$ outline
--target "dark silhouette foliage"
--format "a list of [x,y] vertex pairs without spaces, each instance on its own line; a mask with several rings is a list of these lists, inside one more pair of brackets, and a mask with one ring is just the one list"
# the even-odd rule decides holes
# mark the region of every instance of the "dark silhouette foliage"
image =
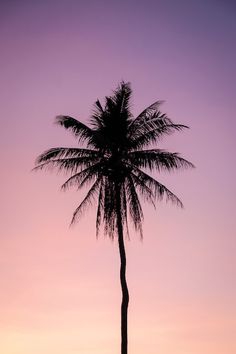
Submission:
[[154,204],[164,198],[182,207],[182,203],[177,196],[155,178],[148,174],[147,170],[151,172],[155,171],[159,172],[163,170],[171,171],[184,168],[193,167],[192,163],[183,158],[179,154],[157,148],[161,137],[188,128],[184,125],[176,124],[165,114],[160,111],[161,101],[157,101],[145,109],[136,118],[131,114],[130,107],[131,89],[129,83],[122,82],[111,96],[106,97],[104,107],[98,99],[95,103],[89,126],[69,116],[60,115],[56,119],[57,124],[72,132],[81,147],[68,148],[64,147],[51,148],[40,155],[37,159],[35,169],[54,169],[67,172],[69,177],[62,186],[63,191],[74,185],[78,189],[89,186],[87,194],[74,212],[71,224],[75,223],[90,204],[97,200],[96,230],[98,234],[101,225],[104,224],[104,231],[113,239],[117,234],[121,260],[121,270],[120,277],[122,289],[121,327],[122,341],[121,350],[122,354],[127,354],[127,313],[129,297],[125,274],[126,268],[126,260],[123,236],[123,231],[128,229],[128,220],[132,222],[136,231],[143,235],[142,229],[143,214],[140,197]]
[[57,123],[73,133],[79,143],[86,144],[88,148],[71,148],[61,147],[49,149],[36,159],[37,169],[54,168],[68,172],[70,176],[62,186],[64,190],[74,185],[79,189],[90,184],[91,186],[86,196],[73,214],[72,223],[78,220],[79,216],[93,200],[96,195],[98,199],[97,220],[97,232],[103,221],[106,233],[113,238],[116,232],[115,184],[119,182],[121,195],[122,225],[127,224],[128,213],[133,222],[136,230],[142,234],[142,224],[143,214],[140,202],[139,195],[154,204],[156,200],[166,199],[182,207],[181,201],[166,187],[148,174],[144,170],[166,170],[170,171],[181,168],[194,167],[191,163],[181,157],[177,153],[173,153],[160,149],[146,149],[152,144],[156,145],[162,136],[187,128],[185,125],[175,124],[164,114],[159,109],[161,101],[156,102],[144,110],[138,117],[134,118],[131,113],[129,104],[131,93],[130,84],[122,82],[112,96],[106,97],[104,108],[98,100],[96,101],[93,114],[90,120],[90,127],[72,117],[60,115],[56,119]]

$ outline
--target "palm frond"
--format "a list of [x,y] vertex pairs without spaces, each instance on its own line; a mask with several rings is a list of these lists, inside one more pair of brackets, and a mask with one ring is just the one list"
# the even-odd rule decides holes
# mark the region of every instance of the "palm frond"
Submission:
[[162,184],[144,172],[138,168],[134,168],[134,172],[143,182],[147,186],[151,189],[154,195],[155,199],[162,201],[165,196],[166,200],[166,201],[170,201],[174,204],[183,208],[183,205],[180,199],[172,192]]
[[125,186],[127,201],[129,206],[129,210],[130,216],[136,231],[140,233],[141,239],[143,236],[142,227],[143,213],[142,209],[137,193],[132,177],[128,176],[127,177],[125,182]]
[[152,143],[156,143],[159,139],[165,135],[169,135],[176,131],[180,131],[185,128],[189,128],[187,126],[180,124],[175,124],[164,114],[159,111],[154,111],[150,116],[146,118],[145,116],[138,120],[132,125],[130,126],[129,131],[129,136],[131,145],[130,145],[133,150],[139,149]]
[[73,214],[72,220],[71,221],[71,225],[73,225],[83,212],[88,206],[89,205],[91,205],[94,200],[94,199],[98,192],[101,178],[97,178],[97,179],[89,190],[86,196],[80,204],[76,209]]
[[95,178],[98,177],[102,164],[99,162],[90,166],[90,165],[86,168],[79,172],[73,175],[68,179],[65,181],[61,187],[62,190],[66,190],[68,188],[72,186],[76,186],[78,190],[79,189],[84,186],[85,183],[90,181]]
[[87,157],[92,156],[90,157],[98,156],[99,152],[98,150],[87,149],[77,148],[56,147],[55,147],[47,150],[38,156],[35,163],[38,164],[57,158],[57,159],[61,158],[70,157]]
[[99,233],[101,222],[102,224],[102,219],[104,207],[104,178],[102,178],[101,181],[99,193],[98,200],[97,214],[96,219],[96,236],[97,238]]
[[89,146],[92,142],[93,138],[93,130],[90,128],[85,124],[70,116],[58,115],[56,118],[56,123],[73,132],[74,136],[79,139],[77,140],[82,142],[86,141]]
[[116,201],[115,184],[113,180],[106,176],[104,179],[104,206],[103,204],[104,209],[103,213],[104,217],[104,229],[105,233],[109,235],[109,237],[113,239],[114,237],[115,232],[116,228]]
[[159,100],[153,103],[142,111],[132,122],[131,125],[139,123],[137,122],[140,121],[141,121],[151,118],[149,117],[153,115],[153,113],[157,112],[161,104],[163,104],[164,101],[163,100]]
[[104,120],[105,112],[99,100],[97,100],[94,105],[94,107],[91,118],[90,117],[90,122],[96,132],[99,129],[100,131],[104,124]]
[[136,175],[132,172],[130,172],[130,176],[132,179],[134,183],[136,189],[138,189],[144,200],[146,200],[151,203],[154,207],[155,209],[155,202],[154,204],[155,196],[152,190],[147,186],[143,180],[143,179]]
[[152,171],[153,169],[157,169],[158,171],[165,170],[170,171],[176,169],[189,168],[193,168],[194,166],[192,163],[181,157],[180,157],[178,153],[171,153],[167,151],[159,149],[151,149],[149,150],[143,150],[133,151],[128,154],[128,158],[131,163],[140,168],[148,168]]
[[93,158],[89,157],[80,157],[78,158],[72,158],[56,159],[48,161],[39,165],[34,168],[34,170],[39,170],[46,169],[50,171],[50,170],[57,169],[58,172],[63,172],[67,173],[69,172],[73,174],[73,173],[77,173],[79,169],[88,167],[95,163],[99,161],[100,159],[96,157]]
[[95,103],[95,105],[101,114],[102,113],[104,112],[104,110],[99,100],[98,99]]
[[87,167],[97,162],[101,159],[99,152],[95,150],[74,148],[53,148],[46,151],[37,158],[36,163],[38,165],[32,170],[39,170],[46,169],[51,170],[57,168],[59,172],[63,171],[67,172],[76,173],[79,168]]
[[116,108],[121,115],[121,118],[124,113],[125,113],[126,116],[130,116],[130,110],[129,112],[130,107],[129,105],[132,92],[131,90],[130,83],[126,83],[122,82],[121,83],[118,87],[114,92],[113,101]]
[[121,186],[121,194],[120,192],[121,200],[121,205],[122,223],[125,228],[126,234],[129,240],[129,236],[128,219],[127,206],[127,202],[125,186],[123,183]]

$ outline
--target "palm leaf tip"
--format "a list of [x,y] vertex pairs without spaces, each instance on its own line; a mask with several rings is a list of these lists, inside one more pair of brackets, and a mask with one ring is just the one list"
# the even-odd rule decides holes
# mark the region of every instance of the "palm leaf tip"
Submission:
[[62,126],[66,129],[70,130],[79,141],[84,142],[82,141],[87,141],[88,145],[92,141],[94,133],[93,130],[84,123],[70,116],[58,115],[56,118],[56,124],[58,124]]
[[57,115],[55,118],[55,123],[61,125],[62,125],[66,124],[71,117],[64,115]]
[[103,108],[98,98],[95,103],[95,107],[99,109],[101,113],[102,111],[103,113]]
[[[39,155],[36,159],[34,165],[35,163],[35,167],[31,170],[33,171],[37,171],[43,169],[45,166],[45,162],[49,159],[51,158],[51,150],[52,149],[48,150]],[[52,154],[53,156],[53,153]]]

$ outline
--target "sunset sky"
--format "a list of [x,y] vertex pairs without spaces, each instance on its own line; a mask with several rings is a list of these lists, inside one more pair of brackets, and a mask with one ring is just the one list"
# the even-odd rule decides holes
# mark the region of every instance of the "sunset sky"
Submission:
[[43,172],[31,173],[36,156],[50,147],[77,145],[72,135],[54,124],[55,115],[66,113],[87,123],[95,100],[111,94],[121,80],[131,82],[133,91],[132,108],[134,115],[157,99],[166,100],[161,109],[175,122],[187,125],[191,128],[161,141],[160,147],[179,152],[196,165],[196,169],[155,176],[180,197],[186,207],[182,210],[166,203],[158,204],[156,210],[144,203],[144,241],[132,232],[130,240],[126,240],[127,256],[127,277],[130,294],[129,323],[129,354],[236,354],[236,236],[236,165],[235,161],[236,101],[236,3],[232,0],[149,0],[143,1],[83,0],[1,0],[0,5],[0,69],[1,153],[0,300],[0,354],[120,354],[120,309],[119,258],[117,241],[112,242],[101,234],[97,241],[95,235],[95,205],[73,228],[69,228],[71,215],[84,194],[72,189],[66,193],[59,191],[66,176]]

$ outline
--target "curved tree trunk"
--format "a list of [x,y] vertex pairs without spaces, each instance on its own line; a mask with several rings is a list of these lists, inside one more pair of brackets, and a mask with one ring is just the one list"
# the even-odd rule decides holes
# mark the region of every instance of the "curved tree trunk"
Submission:
[[127,326],[128,312],[129,294],[126,279],[126,256],[124,243],[123,230],[123,226],[121,212],[121,207],[120,196],[119,192],[116,193],[117,205],[117,221],[118,239],[120,258],[120,280],[122,292],[121,315],[121,354],[128,354],[128,341]]

